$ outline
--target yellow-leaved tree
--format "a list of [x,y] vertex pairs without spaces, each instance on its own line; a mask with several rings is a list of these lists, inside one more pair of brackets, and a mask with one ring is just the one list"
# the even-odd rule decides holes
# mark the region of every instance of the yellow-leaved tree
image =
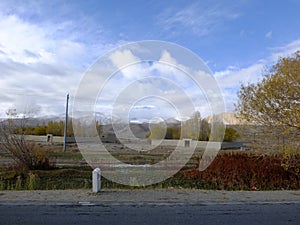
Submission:
[[264,136],[269,136],[270,143],[278,140],[276,144],[280,148],[284,150],[284,154],[288,160],[295,157],[299,148],[300,120],[300,51],[298,51],[291,55],[291,56],[279,58],[276,64],[273,65],[264,75],[261,81],[257,83],[250,83],[246,85],[242,84],[238,94],[238,98],[239,100],[236,106],[237,113],[245,120],[264,131]]

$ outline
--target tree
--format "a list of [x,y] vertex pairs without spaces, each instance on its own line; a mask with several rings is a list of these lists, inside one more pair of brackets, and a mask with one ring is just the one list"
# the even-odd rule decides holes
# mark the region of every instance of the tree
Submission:
[[29,169],[46,169],[53,168],[55,165],[50,163],[45,151],[40,147],[33,142],[27,141],[25,137],[26,125],[27,118],[25,113],[20,118],[14,109],[7,112],[8,120],[0,122],[0,141],[2,150],[9,154],[15,162]]
[[74,137],[73,124],[72,119],[70,119],[68,120],[67,135],[69,137]]
[[166,134],[166,128],[158,124],[157,125],[153,125],[150,129],[150,133],[151,134],[147,135],[149,139],[164,139]]
[[210,126],[207,120],[206,119],[202,119],[201,122],[200,127],[199,136],[198,140],[201,141],[208,141],[209,139],[210,130]]
[[199,132],[200,128],[201,118],[200,112],[196,111],[191,115],[190,119],[187,120],[182,123],[182,128],[181,126],[182,132],[181,134],[182,138],[187,138],[195,140],[198,140],[199,138]]
[[165,135],[165,139],[180,139],[181,130],[180,127],[167,127],[166,133]]
[[53,134],[53,121],[49,121],[47,127],[47,133],[49,134]]
[[276,64],[266,73],[261,81],[257,83],[253,83],[246,85],[241,85],[241,89],[238,93],[238,103],[235,108],[242,118],[249,122],[259,125],[270,127],[283,127],[287,130],[291,131],[292,130],[299,134],[300,130],[300,53],[299,51],[290,56],[291,57],[280,58]]
[[37,135],[46,135],[47,133],[47,126],[43,125],[39,126],[41,125],[37,124],[32,133],[32,134]]
[[[47,129],[47,133],[52,134],[55,136],[63,136],[64,130],[64,122],[62,121],[56,122],[58,121],[49,121],[48,124]],[[68,132],[69,134],[69,130],[68,128]],[[71,130],[71,125],[70,128]]]
[[292,57],[282,58],[271,68],[267,75],[265,75],[261,82],[254,84],[253,83],[246,86],[242,85],[238,94],[239,100],[237,107],[237,110],[242,117],[248,121],[263,125],[271,126],[276,125],[282,125],[294,128],[300,130],[300,56],[300,52],[296,52]]
[[[97,119],[96,123],[96,127],[98,135],[100,135],[101,136],[103,132],[103,127],[99,121]],[[72,129],[72,134],[73,132],[73,127]]]
[[240,136],[238,132],[234,129],[230,127],[226,127],[225,131],[224,140],[226,142],[232,142],[238,140],[236,139],[240,137]]

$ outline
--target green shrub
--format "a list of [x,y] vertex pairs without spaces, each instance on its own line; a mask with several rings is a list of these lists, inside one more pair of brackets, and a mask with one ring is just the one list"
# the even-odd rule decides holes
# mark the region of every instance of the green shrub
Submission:
[[28,190],[36,190],[38,186],[38,176],[36,174],[30,173],[29,174],[29,179],[28,186]]
[[17,178],[15,186],[15,190],[21,190],[22,188],[22,177],[19,175]]

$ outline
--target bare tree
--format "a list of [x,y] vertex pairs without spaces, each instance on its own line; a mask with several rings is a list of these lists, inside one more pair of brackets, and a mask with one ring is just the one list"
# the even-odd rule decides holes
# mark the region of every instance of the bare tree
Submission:
[[48,169],[54,166],[54,164],[51,165],[45,151],[41,147],[36,145],[34,142],[30,142],[26,140],[24,133],[25,133],[26,123],[28,120],[25,113],[19,117],[15,109],[9,109],[7,112],[8,119],[1,122],[0,125],[0,137],[1,149],[10,155],[15,162],[24,166],[30,169]]

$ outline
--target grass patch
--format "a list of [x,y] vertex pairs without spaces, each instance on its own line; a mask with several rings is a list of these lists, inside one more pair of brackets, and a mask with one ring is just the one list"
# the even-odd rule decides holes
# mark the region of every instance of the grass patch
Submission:
[[48,157],[51,158],[65,160],[78,161],[83,160],[83,157],[81,153],[79,152],[64,152],[61,150],[59,151],[48,151],[47,154]]
[[[202,189],[225,190],[250,190],[254,186],[259,190],[296,190],[300,189],[300,174],[296,171],[300,171],[300,155],[293,156],[294,164],[293,170],[287,169],[281,165],[284,159],[283,155],[259,155],[251,153],[241,152],[223,152],[218,155],[210,166],[203,172],[198,171],[199,155],[194,155],[183,169],[172,177],[160,183],[145,187],[148,188],[168,188],[172,187],[177,188],[191,188]],[[0,167],[0,190],[31,190],[38,189],[42,190],[59,189],[84,189],[92,187],[92,169],[88,166],[79,166],[58,168],[50,170],[30,170],[20,167],[11,167]],[[55,156],[59,159],[72,160],[82,160],[82,155],[78,152],[72,152],[68,153],[58,152],[52,152],[51,157]],[[133,189],[138,187],[132,187],[115,183],[103,177],[101,179],[101,186],[104,188]],[[119,157],[130,162],[139,163],[146,159],[151,159],[151,155],[144,154],[143,158],[134,158],[138,154],[132,156],[127,152],[119,155]],[[165,157],[165,155],[156,155],[156,157]],[[138,181],[132,180],[133,183]]]

